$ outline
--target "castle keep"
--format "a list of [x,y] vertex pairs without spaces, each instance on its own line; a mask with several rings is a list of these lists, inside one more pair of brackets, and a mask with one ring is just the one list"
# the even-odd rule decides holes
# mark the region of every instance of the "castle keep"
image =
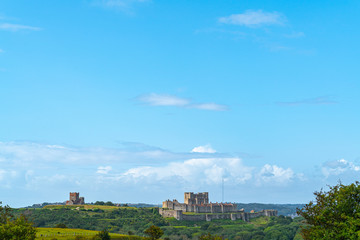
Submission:
[[79,192],[70,192],[70,197],[68,201],[66,201],[66,205],[81,205],[85,204],[84,197],[79,197]]
[[[159,209],[159,213],[164,217],[173,217],[179,220],[199,221],[203,220],[210,221],[213,219],[230,219],[232,220],[241,219],[245,221],[249,221],[252,218],[260,216],[277,216],[277,210],[265,210],[258,212],[245,213],[243,209],[237,211],[237,205],[232,203],[213,203],[209,202],[208,192],[198,193],[188,192],[184,192],[184,203],[179,203],[176,199],[172,200],[167,200],[163,202],[163,206]],[[196,214],[187,214],[191,212],[192,213],[198,213]]]

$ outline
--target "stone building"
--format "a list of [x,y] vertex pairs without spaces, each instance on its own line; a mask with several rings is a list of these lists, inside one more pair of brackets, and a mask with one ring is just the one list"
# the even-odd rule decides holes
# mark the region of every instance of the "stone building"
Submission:
[[[172,200],[167,200],[163,202],[163,206],[159,209],[159,213],[164,217],[173,217],[178,220],[201,221],[210,221],[214,219],[230,219],[232,220],[241,219],[248,222],[251,218],[262,216],[277,216],[277,210],[264,210],[259,212],[247,213],[243,209],[239,210],[237,209],[237,205],[232,203],[213,203],[209,202],[208,192],[198,193],[189,192],[185,192],[184,197],[184,203],[179,203],[176,199]],[[190,212],[198,214],[186,214]]]
[[68,201],[66,201],[66,205],[83,205],[85,204],[84,197],[79,197],[79,192],[70,192],[70,196]]
[[171,210],[181,210],[184,212],[207,213],[222,213],[237,212],[237,205],[232,203],[213,203],[209,202],[208,192],[198,193],[188,192],[184,192],[184,203],[179,203],[176,199],[172,200],[167,200],[163,202],[163,208]]
[[208,192],[198,193],[189,192],[185,192],[184,195],[184,203],[187,204],[208,204],[209,202]]

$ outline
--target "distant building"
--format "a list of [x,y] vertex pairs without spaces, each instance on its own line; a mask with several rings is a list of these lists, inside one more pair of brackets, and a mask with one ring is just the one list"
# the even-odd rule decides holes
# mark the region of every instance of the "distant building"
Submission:
[[[230,203],[213,203],[209,202],[209,197],[208,192],[197,193],[189,192],[184,192],[184,203],[179,203],[176,199],[172,200],[167,200],[163,202],[162,208],[159,209],[159,213],[164,217],[173,217],[178,220],[201,221],[203,220],[210,221],[214,219],[230,219],[232,220],[241,219],[245,221],[249,221],[252,218],[260,216],[277,216],[277,210],[263,210],[259,212],[254,212],[248,213],[244,212],[244,209],[238,210],[236,204]],[[193,214],[186,214],[190,212]]]
[[208,192],[198,193],[188,192],[184,192],[184,203],[179,203],[176,199],[172,200],[168,200],[163,202],[163,208],[171,210],[181,210],[184,212],[207,213],[222,213],[237,212],[237,205],[232,203],[209,203]]
[[66,205],[83,205],[85,204],[84,197],[79,197],[79,192],[70,192],[70,197],[68,201],[66,201]]

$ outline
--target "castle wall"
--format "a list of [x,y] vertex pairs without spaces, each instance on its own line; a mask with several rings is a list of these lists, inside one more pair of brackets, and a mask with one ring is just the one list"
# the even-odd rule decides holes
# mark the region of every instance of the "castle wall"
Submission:
[[225,219],[236,220],[240,219],[244,221],[250,221],[250,219],[262,216],[276,216],[278,211],[274,210],[265,210],[258,212],[253,213],[243,212],[228,213],[208,214],[203,214],[191,215],[185,214],[180,210],[171,210],[159,209],[159,213],[164,217],[173,217],[177,219],[177,220],[196,221],[211,221],[217,219]]

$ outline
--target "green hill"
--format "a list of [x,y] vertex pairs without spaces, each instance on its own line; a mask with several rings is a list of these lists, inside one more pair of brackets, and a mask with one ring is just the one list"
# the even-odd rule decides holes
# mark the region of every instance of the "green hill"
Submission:
[[[300,225],[302,225],[301,218],[279,217],[262,217],[254,219],[249,223],[239,220],[234,221],[228,220],[215,220],[211,222],[201,221],[194,222],[190,221],[179,221],[173,218],[164,218],[158,214],[158,208],[111,207],[107,206],[88,205],[80,206],[63,206],[56,205],[33,209],[14,209],[14,215],[24,214],[34,223],[36,227],[40,227],[44,232],[44,228],[51,229],[59,226],[66,227],[74,232],[74,229],[80,229],[100,231],[100,230],[107,229],[112,233],[127,235],[145,236],[143,231],[152,225],[160,226],[164,231],[164,237],[168,237],[171,239],[197,239],[200,235],[208,233],[230,239],[295,239],[301,239],[298,233]],[[80,232],[83,230],[75,230]]]

